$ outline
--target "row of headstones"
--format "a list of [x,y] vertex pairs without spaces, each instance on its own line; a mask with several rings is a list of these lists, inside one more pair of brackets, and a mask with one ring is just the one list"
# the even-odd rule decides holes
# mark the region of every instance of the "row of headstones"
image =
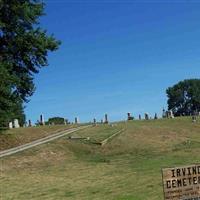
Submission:
[[[129,121],[130,120],[134,120],[135,119],[132,115],[131,117],[131,113],[127,113],[127,120]],[[144,119],[147,120],[152,119],[148,113],[145,113],[144,115]],[[154,118],[154,119],[158,119],[158,117],[157,113],[155,113]],[[141,120],[142,120],[142,118],[141,114],[139,114],[138,119]]]
[[19,128],[20,127],[19,122],[19,120],[18,119],[14,119],[14,120],[9,122],[9,127],[10,129],[15,128]]
[[[163,113],[162,117],[165,118],[174,118],[173,112],[171,111],[165,111],[163,108]],[[20,127],[18,119],[16,119],[12,122],[9,122],[9,128],[18,128]],[[40,120],[38,120],[37,124],[40,125],[45,125],[44,115],[40,115]],[[105,113],[104,120],[102,118],[100,123],[105,123],[105,124],[109,123],[108,119],[108,115],[106,114]],[[144,115],[144,119],[147,120],[151,119],[151,118],[148,113],[145,113]],[[128,117],[127,120],[133,120],[134,118],[135,117],[131,116],[131,113],[127,113]],[[75,117],[75,122],[74,120],[75,124],[81,123],[80,122],[78,117]],[[28,120],[28,128],[29,127],[33,126],[32,125],[31,120]],[[157,113],[155,113],[154,118],[154,119],[158,119],[158,117]],[[97,122],[96,118],[94,118],[93,121],[94,124],[98,123]],[[143,119],[142,118],[141,114],[140,116],[139,114],[139,120]],[[66,120],[64,123],[65,124],[67,124]],[[25,125],[26,127],[27,125],[27,124]]]
[[[104,120],[102,118],[100,121],[101,124],[105,123],[103,124],[108,124],[109,123],[108,119],[108,115],[106,114],[105,113]],[[93,121],[94,124],[98,123],[97,122],[96,118],[94,118]]]
[[[108,119],[108,115],[106,114],[105,113],[104,119],[105,120],[101,119],[100,123],[105,123],[105,124],[109,123]],[[80,122],[79,118],[77,117],[75,117],[74,123],[77,124],[81,123]],[[94,118],[93,121],[94,124],[98,123],[97,122],[96,118]],[[73,122],[72,121],[72,123],[73,123]]]
[[[14,128],[18,128],[20,127],[19,122],[19,120],[18,119],[14,119],[14,121],[9,122],[9,127],[10,129]],[[40,120],[37,121],[37,124],[40,125],[45,125],[45,123],[44,116],[42,115],[40,115]],[[101,123],[108,123],[108,116],[109,115],[105,114],[105,118],[103,122],[103,120],[101,120]],[[31,127],[32,125],[31,120],[28,120],[28,125],[27,123],[23,126],[26,127],[28,127],[26,126]],[[75,121],[74,122],[75,124],[79,124],[80,122],[78,117],[75,117]],[[96,119],[94,117],[93,122],[96,123],[97,123]],[[64,119],[64,124],[68,124],[67,123]]]
[[[19,120],[17,119],[12,120],[14,121],[10,121],[8,125],[9,129],[16,128],[20,128]],[[40,122],[38,119],[38,121],[40,125],[44,125],[45,123],[43,115],[40,115]],[[24,127],[28,127],[26,126],[31,127],[32,125],[31,120],[28,120],[28,124],[26,123],[25,122]]]
[[[167,111],[163,110],[163,114],[162,117],[165,118],[174,118],[174,115],[172,111]],[[144,115],[144,119],[147,120],[152,119],[148,113],[145,113]],[[135,117],[131,116],[131,113],[127,113],[127,120],[133,120],[134,118]],[[154,119],[158,119],[158,117],[157,112],[156,114],[155,112]],[[142,117],[140,113],[138,119],[141,120],[142,120]]]

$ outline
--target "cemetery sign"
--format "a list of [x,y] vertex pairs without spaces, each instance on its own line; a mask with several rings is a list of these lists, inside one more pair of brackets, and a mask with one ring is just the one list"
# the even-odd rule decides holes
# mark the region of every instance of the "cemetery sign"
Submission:
[[197,164],[193,165],[180,167],[168,168],[162,169],[163,181],[164,195],[164,199],[167,200],[200,200],[200,164]]

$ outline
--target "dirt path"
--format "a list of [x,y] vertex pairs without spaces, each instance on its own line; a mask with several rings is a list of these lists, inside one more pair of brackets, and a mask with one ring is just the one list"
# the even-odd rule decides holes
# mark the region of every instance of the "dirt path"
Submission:
[[2,151],[0,151],[0,158],[11,155],[24,150],[46,143],[59,138],[65,136],[69,134],[77,131],[83,129],[90,127],[90,125],[86,125],[88,126],[82,126],[77,128],[73,128],[68,130],[62,131],[52,135],[36,140],[32,142],[9,149]]

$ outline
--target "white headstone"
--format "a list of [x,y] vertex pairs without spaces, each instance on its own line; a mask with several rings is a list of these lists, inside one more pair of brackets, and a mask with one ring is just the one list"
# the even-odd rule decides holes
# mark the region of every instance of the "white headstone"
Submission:
[[170,117],[169,115],[170,118],[174,118],[174,115],[172,110],[170,110],[169,113]]
[[11,122],[9,122],[9,129],[12,129],[13,127],[13,123]]
[[14,128],[19,128],[20,127],[18,119],[14,119]]

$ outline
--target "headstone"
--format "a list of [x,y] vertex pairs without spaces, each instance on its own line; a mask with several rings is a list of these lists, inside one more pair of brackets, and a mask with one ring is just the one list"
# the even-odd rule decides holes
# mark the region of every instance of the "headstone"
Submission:
[[31,120],[28,120],[28,127],[32,127],[32,125]]
[[11,122],[13,121],[9,122],[9,129],[12,129],[13,127],[13,123]]
[[192,122],[196,122],[197,121],[198,113],[199,112],[195,111],[192,113]]
[[197,118],[194,114],[192,117],[192,121],[193,123],[197,121]]
[[149,120],[149,114],[147,113],[145,113],[145,120]]
[[78,117],[75,117],[75,124],[78,124],[79,122],[79,121]]
[[127,113],[127,117],[128,115],[127,120],[133,120],[135,118],[131,116],[131,113]]
[[105,119],[104,123],[106,123],[107,125],[108,121],[108,116],[109,115],[105,114]]
[[167,111],[165,113],[167,114],[165,116],[168,118],[174,118],[174,115],[172,110]]
[[163,109],[162,114],[162,118],[166,118],[166,112],[164,108]]
[[14,128],[19,128],[20,127],[18,119],[14,119]]
[[45,125],[44,117],[42,113],[40,116],[40,125]]
[[140,113],[139,116],[139,120],[141,120],[142,119]]
[[171,109],[169,112],[169,117],[173,119],[174,117],[173,111]]
[[155,113],[154,119],[158,119],[157,113]]

